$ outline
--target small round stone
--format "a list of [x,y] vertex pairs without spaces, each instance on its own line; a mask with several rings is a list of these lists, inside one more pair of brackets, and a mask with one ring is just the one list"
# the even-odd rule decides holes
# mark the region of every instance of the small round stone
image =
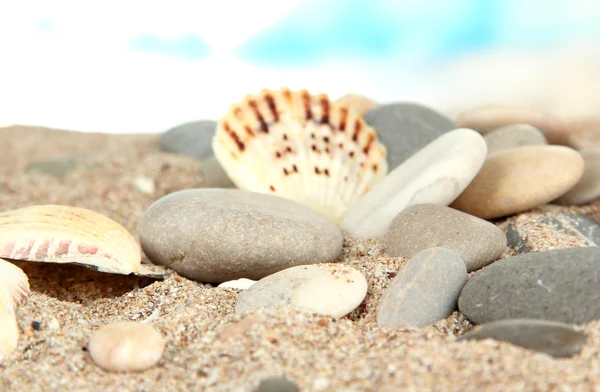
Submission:
[[429,248],[440,247],[452,250],[458,253],[465,262],[468,272],[478,269],[498,259],[506,249],[507,238],[504,232],[494,224],[484,220],[448,207],[432,204],[417,204],[407,208],[394,218],[385,237],[385,241],[389,254],[393,257],[405,257],[412,258],[418,253]]
[[484,138],[488,147],[488,155],[498,151],[528,145],[548,145],[547,141],[542,132],[530,125],[526,124],[515,124],[499,128],[485,135]]
[[293,382],[283,377],[273,377],[262,380],[259,385],[253,392],[296,392],[300,390],[298,386]]
[[581,150],[579,152],[583,158],[585,165],[585,167],[583,175],[577,184],[569,191],[558,199],[557,202],[563,204],[578,205],[590,202],[600,197],[600,148],[589,147]]
[[163,151],[194,157],[200,159],[204,159],[213,155],[211,142],[217,126],[217,122],[210,120],[203,120],[183,124],[169,130],[161,135],[158,142],[159,148]]
[[460,114],[456,120],[457,126],[459,127],[475,129],[481,133],[486,134],[498,128],[513,124],[528,124],[542,131],[549,143],[556,144],[567,145],[569,140],[567,129],[563,121],[559,118],[555,116],[537,109],[528,107],[511,105],[489,105],[472,109]]
[[93,334],[88,345],[88,350],[93,361],[101,368],[111,371],[141,371],[156,365],[162,356],[165,346],[165,341],[161,334],[150,325],[126,321],[113,323],[102,327]]
[[489,156],[478,174],[460,196],[452,203],[451,207],[475,216],[485,219],[493,219],[525,211],[545,204],[568,192],[580,179],[584,170],[584,160],[578,152],[568,147],[560,146],[524,146],[497,152]]

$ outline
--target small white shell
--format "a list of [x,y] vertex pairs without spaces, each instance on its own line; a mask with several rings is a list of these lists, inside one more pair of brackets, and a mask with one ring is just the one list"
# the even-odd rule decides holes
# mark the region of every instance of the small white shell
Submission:
[[28,279],[24,272],[18,267],[7,261],[0,259],[0,360],[9,355],[16,349],[18,341],[19,333],[16,317],[16,308],[27,295],[29,295],[30,289]]
[[247,96],[241,103],[232,105],[227,113],[219,122],[212,144],[215,156],[233,182],[241,189],[280,196],[308,205],[338,223],[348,207],[363,195],[387,174],[386,148],[378,142],[376,131],[365,123],[362,116],[329,100],[326,94],[310,95],[305,89],[295,93],[285,88],[277,91],[264,90],[255,96]]
[[56,205],[42,205],[21,208],[0,213],[0,257],[8,259],[42,262],[83,264],[102,272],[124,274],[137,273],[141,263],[141,248],[133,236],[121,225],[105,216],[90,210],[76,207]]

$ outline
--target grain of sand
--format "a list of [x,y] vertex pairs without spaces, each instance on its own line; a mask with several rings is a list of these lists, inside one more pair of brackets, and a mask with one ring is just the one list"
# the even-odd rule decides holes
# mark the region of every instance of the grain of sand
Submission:
[[[286,376],[306,391],[520,391],[583,391],[600,390],[600,320],[581,326],[590,338],[580,354],[570,359],[557,359],[496,341],[456,342],[456,338],[473,326],[457,312],[434,325],[421,329],[377,328],[374,312],[382,292],[407,260],[389,257],[381,240],[359,240],[347,237],[341,261],[364,273],[369,283],[368,296],[358,309],[340,320],[283,310],[266,310],[243,315],[233,313],[237,290],[221,289],[188,280],[168,270],[163,280],[98,273],[81,267],[34,263],[18,263],[29,276],[32,292],[17,313],[21,336],[17,350],[1,364],[0,391],[251,391],[263,377]],[[137,236],[136,225],[148,206],[156,199],[173,191],[205,186],[196,160],[157,151],[155,135],[118,135],[90,134],[25,127],[0,128],[0,149],[4,161],[0,171],[0,210],[47,203],[71,205],[92,209],[113,218]],[[85,348],[91,333],[102,325],[119,320],[136,320],[153,324],[166,338],[167,345],[163,358],[156,367],[140,373],[108,373],[95,366]],[[505,230],[509,221],[527,235],[527,245],[534,251],[586,245],[580,238],[545,224],[549,215],[565,210],[584,213],[597,220],[600,216],[600,201],[580,208],[549,206],[495,222]],[[89,157],[83,168],[59,179],[26,169],[29,162],[74,154]],[[139,177],[154,182],[154,191],[146,193],[134,184]],[[32,321],[39,321],[41,329],[32,328]],[[515,254],[508,248],[502,258]]]

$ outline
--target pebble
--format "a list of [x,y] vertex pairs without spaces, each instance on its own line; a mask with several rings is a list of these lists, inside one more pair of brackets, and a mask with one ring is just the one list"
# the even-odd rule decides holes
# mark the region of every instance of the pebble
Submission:
[[526,124],[514,124],[496,129],[484,135],[484,138],[488,147],[488,155],[498,151],[528,145],[548,145],[547,141],[542,132],[530,125]]
[[593,147],[600,148],[600,116],[596,117],[569,119],[567,123],[569,138],[569,145],[578,149]]
[[432,204],[419,204],[408,207],[394,218],[385,237],[385,242],[389,254],[393,257],[406,257],[411,258],[421,251],[433,247],[440,247],[452,250],[459,254],[465,263],[468,272],[478,269],[498,259],[506,249],[507,241],[505,233],[494,224],[448,207]]
[[211,142],[217,126],[217,122],[210,120],[203,120],[186,123],[171,129],[163,133],[158,140],[159,148],[163,151],[194,157],[201,160],[212,156],[213,154]]
[[469,320],[476,324],[512,318],[531,318],[575,324],[581,324],[600,319],[600,308],[598,304],[598,276],[600,276],[600,247],[579,247],[577,248],[556,249],[544,252],[532,252],[511,257],[498,261],[475,273],[463,288],[459,300],[459,309]]
[[467,273],[464,262],[459,254],[451,250],[437,247],[424,250],[420,252],[410,260],[392,281],[382,295],[380,302],[377,308],[377,321],[380,326],[397,328],[402,326],[407,327],[419,328],[429,325],[447,317],[456,309],[458,296],[467,279]]
[[319,265],[307,265],[292,267],[263,278],[251,287],[238,295],[235,312],[246,312],[265,307],[273,308],[280,307],[290,307],[302,311],[330,316],[336,318],[343,317],[358,307],[366,296],[368,284],[365,278],[359,271],[342,264],[323,264]]
[[451,207],[484,219],[493,219],[525,211],[546,204],[567,192],[578,182],[584,172],[584,160],[578,152],[568,147],[560,146],[524,146],[497,152],[489,156],[482,168],[474,179],[464,191],[454,202]]
[[387,159],[390,171],[398,166],[435,139],[447,132],[456,128],[451,120],[439,113],[427,107],[414,103],[395,103],[378,106],[365,114],[364,118],[367,123],[376,129],[379,139],[387,148]]
[[562,204],[579,205],[590,202],[600,197],[600,148],[589,147],[579,150],[579,152],[583,158],[585,166],[583,175],[577,184],[569,191],[558,199],[557,202]]
[[257,280],[286,268],[298,265],[333,262],[342,252],[343,236],[339,228],[326,217],[311,208],[290,200],[270,195],[234,189],[219,189],[203,188],[179,191],[163,197],[152,204],[141,219],[138,232],[143,251],[153,263],[170,267],[185,277],[206,283],[220,283],[241,278]]
[[162,356],[165,346],[165,341],[161,334],[150,325],[127,321],[109,324],[102,327],[93,334],[88,345],[88,350],[94,362],[100,367],[109,371],[141,371],[156,365]]
[[253,285],[257,281],[248,279],[242,278],[239,279],[225,282],[224,282],[218,285],[217,287],[222,288],[231,288],[243,290],[247,289]]
[[507,226],[506,236],[507,240],[507,246],[511,248],[520,254],[527,253],[531,251],[531,247],[527,246],[527,240],[519,232],[513,223],[509,222]]
[[69,156],[65,156],[44,160],[35,161],[28,164],[26,168],[26,172],[40,172],[59,179],[82,168],[89,168],[93,166],[90,162],[91,156],[87,155],[71,155]]
[[361,115],[365,115],[364,114],[377,106],[376,102],[366,97],[360,95],[354,94],[348,94],[336,100],[336,103],[342,105],[346,106],[350,109]]
[[446,133],[429,144],[391,172],[365,195],[349,208],[339,227],[355,237],[382,238],[386,233],[391,222],[400,212],[410,205],[426,203],[448,205],[466,188],[479,171],[487,155],[487,147],[482,136],[473,130],[465,129],[458,129]]
[[201,174],[205,183],[207,187],[218,188],[234,188],[236,187],[223,168],[216,158],[213,156],[200,161],[200,168]]
[[261,381],[259,385],[253,392],[297,392],[301,389],[293,382],[283,377],[270,377]]
[[555,213],[548,217],[548,220],[556,230],[569,233],[577,237],[585,242],[585,246],[600,246],[600,226],[593,220],[582,214],[566,212],[564,213]]
[[558,322],[552,322],[543,320],[529,319],[509,319],[489,323],[479,326],[462,336],[458,341],[471,340],[475,340],[492,339],[505,342],[528,349],[548,354],[554,357],[562,358],[569,357],[579,354],[587,339],[585,334],[574,329],[570,325]]
[[568,130],[563,121],[559,118],[553,115],[534,108],[510,105],[489,105],[476,108],[463,112],[457,117],[456,121],[457,127],[471,128],[485,134],[504,126],[515,124],[528,124],[538,129],[542,132],[549,143],[556,144],[567,145],[569,140]]

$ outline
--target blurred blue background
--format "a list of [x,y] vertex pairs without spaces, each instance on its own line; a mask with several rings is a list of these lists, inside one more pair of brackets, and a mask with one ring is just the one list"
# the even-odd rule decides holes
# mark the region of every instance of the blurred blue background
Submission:
[[570,116],[600,112],[600,0],[421,0],[417,1],[399,0],[273,0],[201,2],[186,0],[163,2],[126,1],[84,2],[62,0],[2,2],[0,6],[0,126],[16,123],[101,132],[159,132],[174,125],[199,118],[218,118],[234,102],[265,87],[274,88],[286,86],[331,94],[333,99],[350,92],[363,94],[379,101],[409,100],[422,102],[450,114],[474,105],[507,101],[538,106]]

